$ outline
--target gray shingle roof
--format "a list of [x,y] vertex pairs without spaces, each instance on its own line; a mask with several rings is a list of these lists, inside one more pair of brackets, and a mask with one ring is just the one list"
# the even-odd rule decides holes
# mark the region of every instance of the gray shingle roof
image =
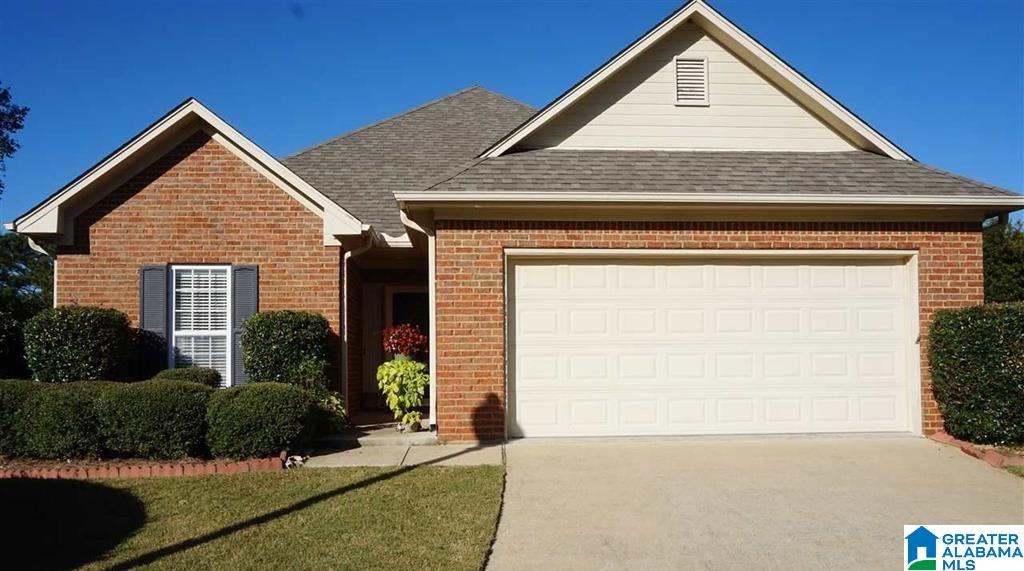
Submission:
[[863,151],[833,152],[759,152],[564,150],[547,149],[521,152],[484,160],[458,174],[430,187],[429,191],[562,192],[626,193],[631,192],[667,193],[746,193],[859,194],[905,196],[924,195],[989,196],[1017,196],[1012,192],[975,181],[915,162],[900,161]]
[[419,190],[466,165],[491,144],[534,114],[536,109],[480,87],[472,87],[284,158],[282,162],[302,178],[362,221],[392,235],[405,233],[393,195],[394,191]]

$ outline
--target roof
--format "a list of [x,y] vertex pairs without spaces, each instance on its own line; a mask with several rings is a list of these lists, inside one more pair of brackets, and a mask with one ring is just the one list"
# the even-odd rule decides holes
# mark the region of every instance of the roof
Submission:
[[688,0],[683,5],[647,32],[540,110],[537,114],[525,121],[481,153],[482,157],[493,158],[514,150],[528,136],[543,127],[672,31],[691,19],[717,41],[838,133],[859,148],[879,153],[898,160],[914,160],[911,156],[885,137],[770,50],[758,42],[738,26],[701,0]]
[[483,160],[458,174],[428,188],[422,194],[471,192],[504,193],[578,193],[593,194],[660,193],[740,194],[809,195],[829,194],[846,195],[905,196],[1019,197],[1015,193],[956,175],[916,162],[895,160],[865,151],[820,152],[686,151],[602,150],[569,150],[543,149],[514,153]]
[[73,235],[74,217],[84,209],[150,164],[154,157],[168,151],[197,129],[204,129],[216,141],[265,176],[323,220],[325,239],[330,236],[361,235],[363,224],[337,203],[318,191],[194,98],[185,100],[85,172],[8,225],[8,229],[27,235],[44,236],[67,240]]
[[321,192],[350,211],[363,222],[394,236],[405,233],[393,192],[419,190],[467,165],[488,146],[534,114],[535,108],[476,86],[421,106],[391,118],[360,129],[282,159],[284,164]]

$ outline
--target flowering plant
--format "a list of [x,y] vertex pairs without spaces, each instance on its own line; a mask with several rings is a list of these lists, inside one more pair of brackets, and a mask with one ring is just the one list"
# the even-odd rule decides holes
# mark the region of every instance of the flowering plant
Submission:
[[420,330],[418,326],[412,325],[406,323],[387,328],[382,333],[383,347],[384,351],[397,355],[403,355],[408,357],[426,352],[428,345],[428,339]]

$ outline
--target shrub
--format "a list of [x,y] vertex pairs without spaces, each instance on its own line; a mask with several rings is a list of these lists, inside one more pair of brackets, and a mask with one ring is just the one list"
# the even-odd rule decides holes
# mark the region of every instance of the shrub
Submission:
[[21,431],[17,425],[27,400],[39,390],[47,386],[39,382],[20,380],[0,380],[0,456],[14,457],[25,453],[25,446]]
[[109,450],[120,455],[159,459],[171,459],[199,455],[205,450],[206,408],[213,389],[198,383],[175,380],[152,380],[139,383],[123,384],[103,394],[98,403],[100,428],[104,443]]
[[999,224],[986,229],[983,234],[984,280],[985,298],[986,302],[1009,302],[1024,301],[1024,224],[1018,221],[1016,224],[1010,223]]
[[317,434],[333,434],[338,432],[348,426],[349,422],[341,394],[335,391],[329,391],[313,395],[316,407],[316,421],[315,426]]
[[310,437],[315,417],[313,401],[306,391],[296,386],[279,383],[265,382],[234,387],[215,392],[210,400],[207,412],[207,442],[210,450],[214,456],[235,458],[268,457],[302,444]]
[[982,443],[1024,443],[1024,303],[989,305],[937,312],[930,333],[929,353],[933,390],[944,418],[947,431],[957,438]]
[[18,428],[23,436],[26,454],[40,458],[66,459],[100,455],[104,449],[99,422],[97,402],[104,393],[122,385],[116,383],[97,381],[64,384],[36,391],[26,401],[18,422]]
[[327,350],[330,331],[328,321],[321,315],[315,313],[283,310],[256,313],[244,323],[241,338],[245,369],[251,382],[278,382],[302,386],[314,391],[323,391],[326,387]]
[[196,383],[215,388],[220,386],[222,380],[220,374],[217,370],[211,368],[197,367],[183,367],[185,368],[166,369],[161,371],[154,376],[152,380],[172,380]]
[[421,413],[412,409],[423,405],[423,399],[430,377],[425,371],[427,365],[415,361],[399,358],[381,364],[378,368],[376,376],[380,388],[386,400],[387,406],[392,410],[395,419],[404,425],[411,425],[417,423],[421,420]]
[[113,309],[79,306],[62,307],[46,309],[29,320],[24,329],[26,355],[29,367],[37,380],[49,382],[63,382],[102,379],[117,379],[123,376],[133,348],[133,337],[127,316],[123,313]]
[[12,312],[0,309],[0,377],[19,377],[24,378],[28,372],[24,359],[24,344],[22,332],[23,322]]

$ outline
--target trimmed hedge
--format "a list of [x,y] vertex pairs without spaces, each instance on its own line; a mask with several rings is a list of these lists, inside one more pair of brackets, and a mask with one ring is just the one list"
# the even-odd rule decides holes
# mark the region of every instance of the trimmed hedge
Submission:
[[211,368],[197,367],[182,367],[184,368],[166,369],[159,372],[153,377],[153,380],[171,380],[195,383],[201,384],[213,388],[220,386],[222,380],[220,374],[217,370]]
[[929,355],[933,390],[944,418],[947,431],[957,438],[979,443],[1024,443],[1024,303],[989,305],[937,312],[930,331]]
[[48,386],[38,382],[22,380],[0,380],[0,456],[14,457],[25,453],[25,445],[21,430],[18,423],[26,402],[38,391]]
[[170,459],[201,455],[205,451],[206,408],[213,389],[202,384],[175,380],[153,380],[137,383],[120,385],[100,396],[98,405],[101,435],[108,450],[118,455],[158,459]]
[[306,442],[311,435],[315,417],[314,402],[306,391],[296,386],[279,383],[265,382],[229,388],[218,391],[211,397],[207,410],[207,442],[214,457],[243,458],[272,456]]
[[77,458],[100,455],[104,449],[97,406],[97,402],[104,393],[121,385],[104,381],[89,381],[63,384],[36,391],[25,402],[18,420],[18,428],[23,438],[25,454],[38,458],[59,459]]
[[35,379],[48,382],[62,382],[103,379],[120,379],[125,375],[133,350],[133,336],[127,315],[114,309],[82,306],[67,306],[47,309],[29,319],[24,328],[24,340],[27,361]]
[[316,392],[326,390],[326,371],[328,363],[328,343],[330,332],[328,321],[318,313],[283,310],[257,313],[246,320],[243,326],[241,340],[245,370],[251,382],[278,382],[302,386]]

